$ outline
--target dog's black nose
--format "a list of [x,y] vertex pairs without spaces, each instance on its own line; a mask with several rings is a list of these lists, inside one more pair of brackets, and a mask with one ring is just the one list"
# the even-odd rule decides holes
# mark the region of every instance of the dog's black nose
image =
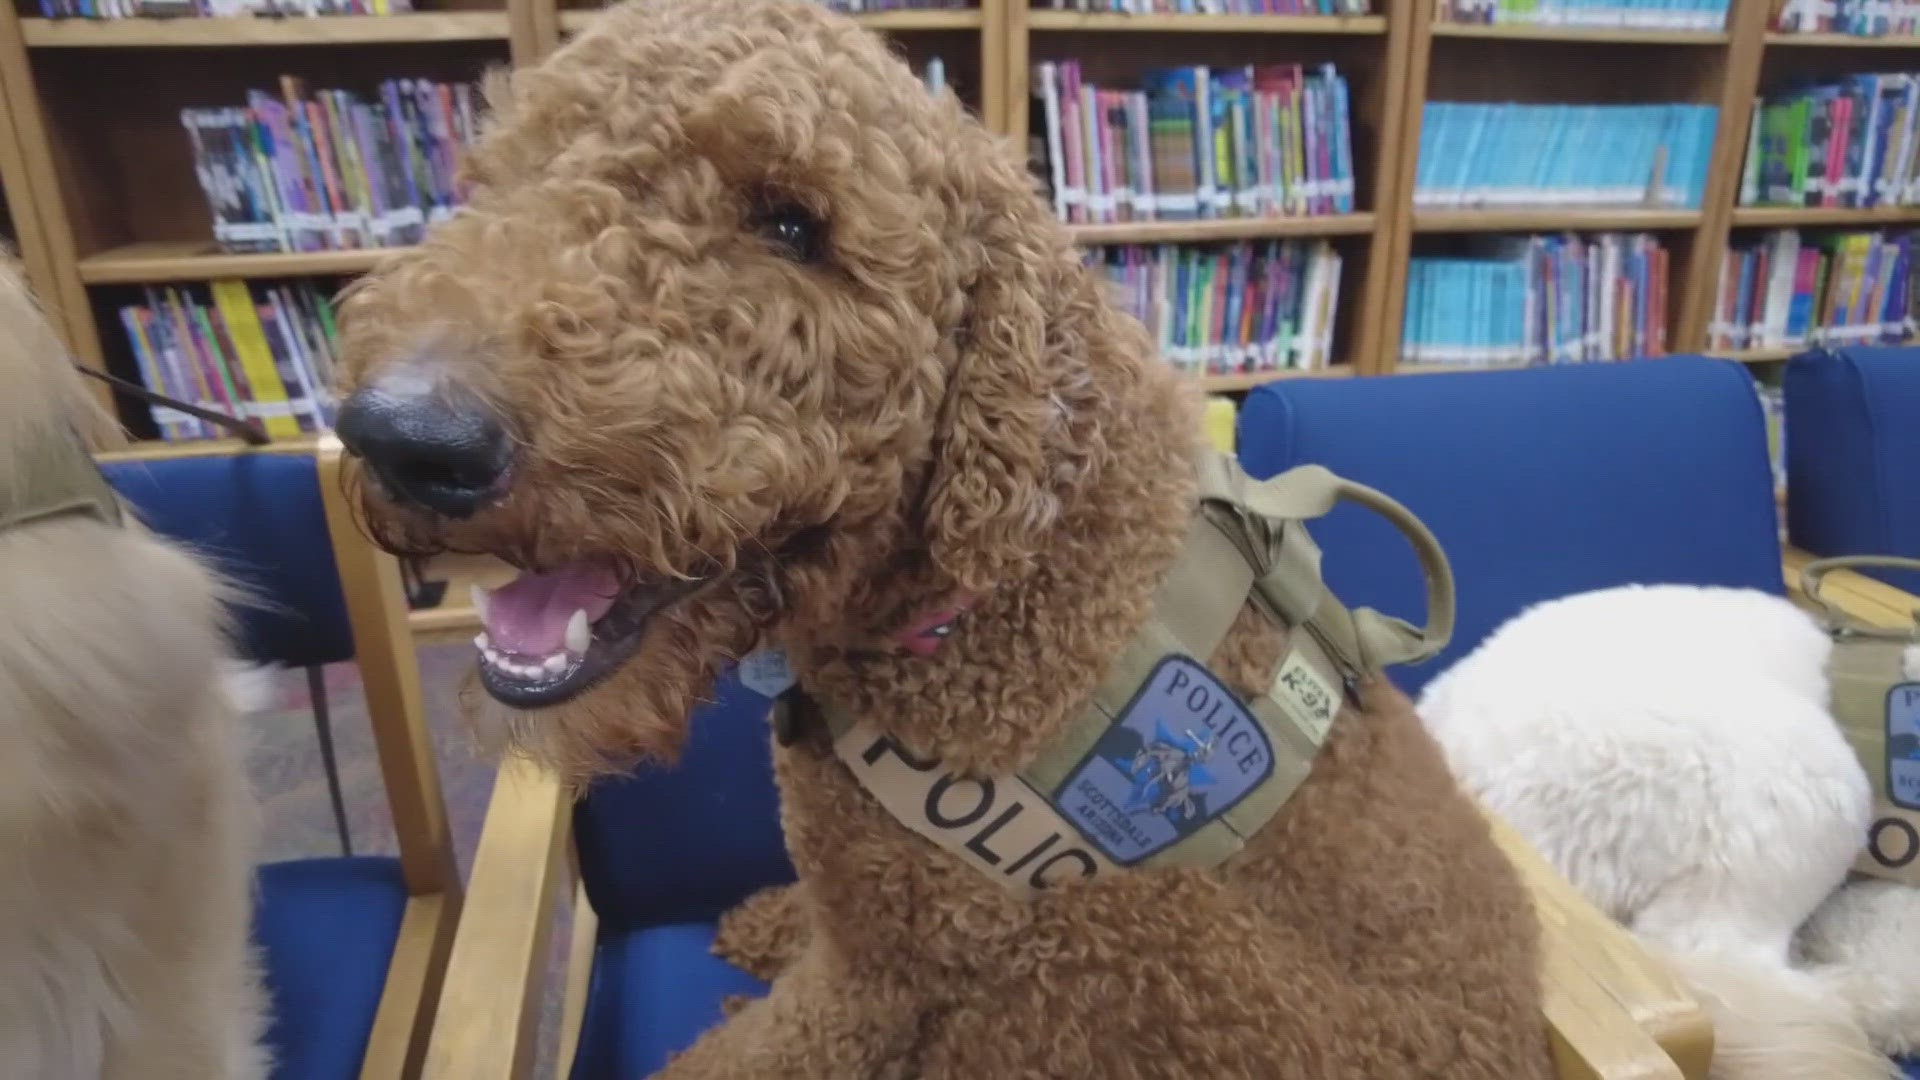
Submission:
[[392,498],[456,518],[466,518],[503,492],[512,460],[513,445],[502,422],[481,401],[446,386],[408,387],[376,384],[353,393],[341,408],[334,430],[349,452],[363,459]]

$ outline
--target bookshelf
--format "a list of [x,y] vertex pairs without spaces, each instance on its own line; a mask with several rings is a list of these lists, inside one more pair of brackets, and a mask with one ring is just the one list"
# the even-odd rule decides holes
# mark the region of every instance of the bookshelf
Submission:
[[[1724,29],[1438,23],[1438,0],[1376,0],[1367,16],[1132,14],[1033,7],[1019,0],[982,0],[974,7],[872,12],[856,16],[917,65],[938,55],[956,92],[992,128],[1037,159],[1036,65],[1075,58],[1096,86],[1130,86],[1151,68],[1332,63],[1349,84],[1354,190],[1350,214],[1074,224],[1072,234],[1084,248],[1304,240],[1331,245],[1342,261],[1329,369],[1211,376],[1208,389],[1235,394],[1274,378],[1371,376],[1451,370],[1444,365],[1403,363],[1400,339],[1413,260],[1488,238],[1548,234],[1649,233],[1665,249],[1667,349],[1705,351],[1725,252],[1771,230],[1920,228],[1920,207],[1857,208],[1736,206],[1754,99],[1797,78],[1920,69],[1920,39],[1772,32],[1773,3],[1732,0]],[[418,0],[415,14],[301,18],[47,19],[36,0],[19,0],[0,8],[0,164],[28,273],[83,363],[133,373],[113,307],[146,286],[226,278],[343,280],[369,270],[389,249],[229,255],[217,247],[178,116],[181,107],[237,105],[246,89],[271,88],[283,72],[320,86],[351,86],[398,76],[469,80],[491,65],[535,61],[593,22],[598,9],[579,0]],[[1414,204],[1422,121],[1430,102],[1616,105],[1681,103],[1717,108],[1698,205],[1456,209]],[[1784,350],[1718,350],[1764,371]]]

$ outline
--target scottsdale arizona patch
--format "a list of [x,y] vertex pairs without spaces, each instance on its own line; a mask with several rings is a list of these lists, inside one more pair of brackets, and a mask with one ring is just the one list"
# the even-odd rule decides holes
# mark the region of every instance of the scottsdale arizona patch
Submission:
[[1091,750],[1051,795],[1052,804],[1070,824],[1118,866],[1133,865],[1175,844],[1229,810],[1273,774],[1274,756],[1270,737],[1249,709],[1205,667],[1184,655],[1165,656]]

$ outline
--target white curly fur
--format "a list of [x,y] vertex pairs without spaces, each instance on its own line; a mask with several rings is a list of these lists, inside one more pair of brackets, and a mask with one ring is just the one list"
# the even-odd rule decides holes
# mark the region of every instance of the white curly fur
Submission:
[[1795,971],[1790,965],[1794,933],[1845,880],[1869,821],[1869,781],[1829,712],[1825,669],[1832,642],[1791,602],[1755,591],[1663,585],[1613,588],[1542,603],[1514,618],[1426,689],[1419,711],[1465,787],[1513,824],[1592,902],[1625,925],[1687,977],[1717,1023],[1716,1078],[1848,1080],[1889,1076],[1888,1060],[1872,1051],[1841,976]]

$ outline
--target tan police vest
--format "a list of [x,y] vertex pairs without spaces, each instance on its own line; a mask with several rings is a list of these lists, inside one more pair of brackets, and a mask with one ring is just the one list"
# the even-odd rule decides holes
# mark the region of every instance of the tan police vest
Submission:
[[[836,753],[867,791],[904,824],[1017,893],[1139,866],[1218,866],[1269,820],[1301,784],[1357,681],[1389,665],[1426,659],[1445,646],[1454,618],[1453,582],[1444,554],[1428,530],[1398,502],[1317,466],[1300,467],[1263,482],[1251,480],[1230,455],[1208,452],[1200,463],[1199,499],[1185,546],[1157,592],[1155,611],[1057,742],[1017,775],[987,778],[958,775],[916,756],[873,726],[823,702],[786,696],[781,706],[817,712],[831,733]],[[1320,551],[1303,526],[1345,500],[1385,516],[1411,543],[1427,578],[1427,626],[1421,629],[1366,608],[1350,611],[1328,590],[1320,574]],[[1204,666],[1249,598],[1290,630],[1288,651],[1265,694],[1244,702]]]
[[1820,592],[1824,575],[1833,570],[1881,567],[1920,571],[1920,560],[1875,556],[1822,559],[1809,564],[1802,571],[1803,592],[1820,606],[1834,646],[1828,665],[1832,712],[1874,785],[1874,811],[1865,846],[1853,867],[1855,873],[1920,886],[1920,669],[1905,663],[1903,654],[1911,647],[1920,655],[1920,622],[1899,629],[1867,626],[1853,619]]
[[0,531],[70,513],[89,513],[109,524],[121,524],[121,502],[77,434],[66,428],[54,428],[22,447],[8,477],[0,480]]

